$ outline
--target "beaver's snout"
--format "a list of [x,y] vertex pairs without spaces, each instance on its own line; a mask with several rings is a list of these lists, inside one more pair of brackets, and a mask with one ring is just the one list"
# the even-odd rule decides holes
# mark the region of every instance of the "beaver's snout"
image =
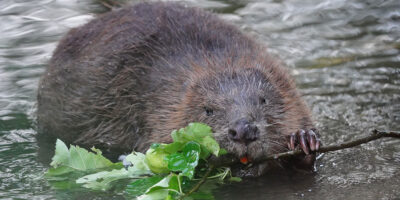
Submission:
[[228,133],[229,138],[234,141],[240,143],[248,144],[258,139],[259,135],[259,130],[256,125],[251,124],[247,119],[239,119],[229,128]]

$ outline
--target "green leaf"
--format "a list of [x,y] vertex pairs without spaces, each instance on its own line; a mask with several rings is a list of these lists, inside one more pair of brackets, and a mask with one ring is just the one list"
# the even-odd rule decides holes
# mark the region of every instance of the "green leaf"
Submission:
[[167,167],[167,162],[163,160],[165,159],[165,158],[168,154],[163,151],[152,149],[151,148],[147,150],[145,158],[145,161],[153,173],[160,174],[165,173],[169,173],[169,169]]
[[129,167],[128,170],[130,173],[131,174],[139,175],[146,174],[151,174],[151,171],[145,160],[146,158],[146,156],[142,153],[138,152],[134,152],[130,154],[125,158],[125,159],[130,162],[131,162],[133,166]]
[[184,142],[182,141],[181,140],[181,133],[178,132],[178,130],[174,130],[171,132],[171,136],[174,142]]
[[[137,182],[141,180],[136,181],[128,186],[128,187],[136,191],[130,191],[127,189],[128,194],[135,196],[135,194],[137,194],[142,193],[142,195],[139,196],[135,199],[141,200],[145,199],[146,200],[163,200],[168,198],[169,191],[170,191],[169,187],[169,183],[173,175],[170,174],[169,176],[163,178],[158,182],[155,184],[153,183],[157,180],[149,180],[137,183]],[[139,190],[133,189],[137,187],[141,187],[141,189]],[[143,191],[145,187],[149,188],[143,193],[144,192]],[[151,178],[146,178],[149,179]],[[145,179],[140,179],[143,180]]]
[[[69,150],[67,147],[61,140],[57,140],[55,154],[52,159],[51,165],[54,168],[50,168],[45,175],[45,176],[50,182],[53,187],[59,189],[66,189],[78,186],[76,183],[76,179],[82,176],[86,173],[95,171],[101,169],[119,169],[123,167],[119,162],[115,164],[103,157],[101,151],[97,149],[93,148],[92,149],[93,152],[89,152],[85,149],[75,146],[71,145]],[[85,182],[85,187],[89,187],[95,189],[106,189],[110,187],[109,183],[105,183],[108,181],[112,181],[109,177],[105,177],[104,182],[88,181],[92,179],[96,179],[101,175],[92,175],[89,180]]]
[[145,154],[134,152],[130,154],[124,159],[132,163],[132,166],[128,167],[128,169],[123,168],[117,170],[115,169],[111,171],[103,171],[85,176],[78,179],[75,183],[83,184],[83,188],[84,187],[96,190],[107,190],[111,188],[114,181],[125,179],[134,178],[139,178],[145,174],[149,175],[151,172],[145,161]]
[[184,155],[181,153],[174,153],[176,154],[172,154],[166,157],[166,160],[168,164],[168,169],[172,170],[173,171],[182,171],[185,167],[186,169],[186,163],[187,165]]
[[66,145],[61,140],[57,140],[55,154],[52,159],[51,165],[55,168],[62,166],[71,168],[75,170],[82,171],[105,168],[115,165],[109,160],[103,156],[102,157],[101,151],[97,149],[92,148],[96,153],[89,152],[85,149],[81,148],[77,146],[71,145],[69,151]]
[[220,148],[218,143],[211,137],[210,136],[206,136],[202,139],[201,139],[199,143],[208,151],[212,153],[217,156],[219,155]]
[[178,131],[173,131],[171,134],[172,137],[175,142],[182,142],[195,141],[206,136],[208,136],[212,137],[212,132],[211,127],[201,123],[190,123],[187,127],[179,129]]
[[118,180],[130,178],[130,174],[125,168],[121,168],[123,169],[108,171],[104,171],[88,175],[87,175],[76,180],[77,185],[78,184],[83,184],[83,188],[84,187],[96,190],[107,190],[111,188],[112,188],[112,182]]
[[195,168],[197,165],[200,157],[200,153],[201,149],[199,144],[195,142],[188,142],[180,153],[176,153],[166,156],[165,160],[166,160],[168,164],[168,168],[172,171],[181,171],[183,176],[188,176],[191,180],[193,177]]
[[168,198],[168,193],[170,192],[166,189],[160,189],[162,190],[157,190],[147,194],[142,195],[136,198],[138,200],[164,200]]
[[130,195],[134,197],[137,196],[139,196],[146,193],[147,190],[154,185],[159,182],[164,178],[160,176],[153,176],[146,178],[137,180],[127,185],[127,187],[125,191]]
[[179,187],[180,187],[179,184],[180,181],[177,180],[182,177],[179,177],[181,176],[175,174],[171,174],[171,178],[169,182],[168,188],[171,190],[179,191],[180,190]]
[[62,140],[57,139],[56,144],[55,154],[52,159],[52,162],[49,164],[53,167],[57,167],[60,164],[64,163],[68,163],[70,155],[69,151],[67,147],[64,142],[60,141]]
[[160,153],[166,153],[171,154],[176,152],[182,149],[185,144],[186,143],[176,142],[172,142],[174,143],[166,144],[160,144],[156,143],[151,145],[151,149]]
[[185,129],[186,133],[187,133],[196,137],[203,137],[208,136],[212,137],[212,129],[208,125],[201,123],[190,123]]
[[201,154],[201,158],[204,159],[208,157],[210,153],[211,153],[217,156],[219,155],[220,148],[218,143],[217,143],[213,137],[212,131],[211,127],[201,123],[190,123],[187,127],[179,129],[180,130],[174,130],[171,134],[172,137],[174,142],[185,143],[192,141],[194,141],[200,144],[202,148]]
[[172,137],[174,142],[180,142],[184,143],[190,141],[196,141],[201,138],[208,136],[213,137],[211,127],[201,123],[190,123],[187,127],[179,129],[180,130],[174,130],[171,134]]
[[169,144],[165,144],[160,148],[162,148],[164,152],[171,154],[176,152],[180,150],[184,147],[185,143],[178,142],[174,142]]
[[165,177],[160,181],[151,187],[146,191],[146,194],[148,194],[158,190],[168,189],[169,188],[169,184],[170,180],[173,175],[171,174]]

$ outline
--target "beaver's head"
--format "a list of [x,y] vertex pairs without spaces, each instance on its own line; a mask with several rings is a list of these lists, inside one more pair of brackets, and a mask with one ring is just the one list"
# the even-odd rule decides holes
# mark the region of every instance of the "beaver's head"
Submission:
[[243,68],[239,69],[228,69],[223,71],[208,73],[191,81],[191,85],[187,87],[181,108],[183,112],[182,116],[186,122],[202,122],[210,125],[213,129],[215,137],[219,144],[230,153],[240,158],[245,156],[251,161],[256,161],[262,157],[274,153],[285,151],[287,147],[284,136],[281,132],[282,125],[284,123],[284,117],[287,107],[283,101],[283,98],[277,88],[281,86],[272,84],[265,72],[254,68]]

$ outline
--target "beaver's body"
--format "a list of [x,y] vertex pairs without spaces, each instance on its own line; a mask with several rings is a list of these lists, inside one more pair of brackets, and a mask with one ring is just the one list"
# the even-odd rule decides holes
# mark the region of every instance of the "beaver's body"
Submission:
[[177,4],[167,3],[142,3],[135,6],[108,13],[79,28],[71,30],[58,46],[40,83],[38,98],[38,122],[41,132],[50,133],[63,140],[81,145],[102,147],[111,150],[128,152],[132,150],[143,151],[153,142],[169,142],[171,130],[186,126],[190,122],[203,122],[212,126],[219,143],[230,152],[238,156],[246,155],[255,160],[268,153],[288,150],[287,136],[301,129],[311,129],[312,125],[309,112],[299,95],[292,80],[286,71],[267,53],[265,49],[231,25],[225,23],[214,15],[195,8],[186,8]]

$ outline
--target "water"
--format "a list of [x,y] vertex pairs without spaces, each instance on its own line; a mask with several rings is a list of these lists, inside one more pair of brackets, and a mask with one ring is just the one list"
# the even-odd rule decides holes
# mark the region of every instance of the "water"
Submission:
[[[365,134],[373,128],[384,130],[400,130],[400,4],[395,0],[336,0],[328,1],[306,0],[273,0],[233,1],[192,0],[188,3],[219,13],[222,18],[235,24],[247,33],[252,35],[269,47],[269,51],[284,61],[292,71],[297,83],[312,111],[318,128],[323,132],[322,139],[325,144],[344,142]],[[54,191],[42,176],[48,167],[48,159],[54,151],[50,148],[45,148],[53,144],[39,145],[35,137],[35,105],[38,80],[58,41],[70,28],[83,24],[106,9],[94,1],[60,0],[37,0],[33,1],[11,0],[3,0],[0,6],[0,199],[71,199],[75,198],[118,199],[122,197],[114,194],[79,191],[70,192]],[[318,162],[318,172],[314,175],[274,174],[263,178],[246,180],[241,183],[223,186],[215,192],[217,199],[394,199],[400,197],[400,140],[385,139],[367,144],[359,147],[327,154]]]

